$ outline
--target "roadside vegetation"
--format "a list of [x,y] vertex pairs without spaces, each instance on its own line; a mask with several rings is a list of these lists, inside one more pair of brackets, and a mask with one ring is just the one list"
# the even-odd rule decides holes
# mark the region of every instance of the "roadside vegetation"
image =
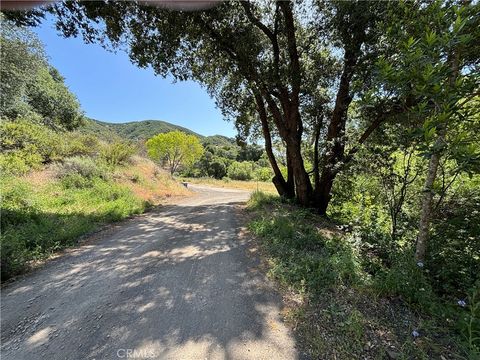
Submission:
[[[471,242],[468,248],[458,248],[464,239],[477,239],[480,235],[480,226],[475,219],[480,207],[477,189],[480,178],[465,179],[462,187],[434,220],[434,244],[424,268],[420,268],[411,261],[412,243],[403,238],[392,239],[388,208],[378,201],[385,193],[373,177],[359,181],[365,192],[359,196],[353,196],[353,186],[343,190],[350,194],[350,198],[335,199],[329,219],[275,195],[255,191],[247,206],[250,231],[256,235],[269,275],[282,286],[287,306],[284,316],[300,336],[304,347],[313,358],[424,359],[448,359],[452,358],[477,359],[479,355],[480,313],[480,296],[478,280],[479,264],[477,242]],[[457,208],[456,201],[467,202],[467,198],[473,200],[468,211]]]
[[254,144],[245,144],[239,145],[232,139],[222,139],[222,141],[216,141],[213,139],[207,138],[202,142],[204,149],[201,155],[191,166],[185,167],[179,173],[181,176],[193,178],[209,178],[217,180],[224,180],[227,182],[230,180],[271,182],[273,173],[264,150],[261,146]]
[[[159,204],[167,198],[174,196],[184,196],[190,194],[182,185],[172,179],[168,173],[161,169],[150,160],[132,154],[132,149],[123,144],[104,144],[90,155],[86,154],[62,157],[47,164],[37,166],[35,170],[20,174],[14,171],[4,172],[1,177],[0,191],[2,195],[1,224],[2,231],[1,248],[2,281],[7,279],[24,271],[36,261],[45,259],[55,252],[65,247],[77,244],[79,237],[92,232],[104,224],[121,220],[135,214],[142,213],[151,206]],[[92,152],[92,148],[88,146],[88,153]],[[10,168],[4,166],[5,171]]]
[[221,179],[221,180],[208,177],[191,178],[185,177],[181,177],[180,179],[188,183],[197,184],[201,184],[215,187],[236,189],[250,191],[252,192],[256,191],[260,191],[269,194],[276,194],[276,190],[274,186],[271,182],[259,181],[254,181],[232,180],[228,178]]

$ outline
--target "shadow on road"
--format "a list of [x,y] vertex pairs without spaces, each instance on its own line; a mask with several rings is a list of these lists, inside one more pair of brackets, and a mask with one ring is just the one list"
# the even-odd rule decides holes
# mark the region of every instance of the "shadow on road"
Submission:
[[[209,358],[247,358],[267,358],[269,353],[278,354],[278,358],[294,358],[293,344],[282,328],[278,316],[281,300],[270,288],[262,273],[257,270],[256,259],[246,255],[246,240],[238,236],[239,226],[235,207],[240,203],[234,201],[217,204],[201,205],[169,205],[156,212],[128,221],[121,227],[101,240],[76,249],[69,254],[46,265],[43,269],[8,287],[2,292],[2,357],[16,359],[36,354],[48,359],[65,358],[65,354],[70,354],[72,359],[120,359],[122,349],[135,349],[138,358]],[[256,345],[264,343],[261,353],[257,352]]]

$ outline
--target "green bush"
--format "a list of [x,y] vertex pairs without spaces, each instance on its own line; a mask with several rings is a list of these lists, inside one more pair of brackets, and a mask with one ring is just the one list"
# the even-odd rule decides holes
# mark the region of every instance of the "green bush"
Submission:
[[23,174],[27,173],[32,170],[40,168],[42,163],[43,159],[41,155],[32,151],[28,151],[28,149],[22,149],[22,150],[0,154],[0,170],[5,173],[10,174]]
[[135,152],[134,147],[130,143],[119,141],[111,143],[105,144],[101,147],[100,153],[100,157],[109,165],[114,166],[125,164]]
[[262,168],[257,168],[254,172],[254,177],[256,180],[263,181],[271,181],[271,180],[273,176],[273,172],[271,168],[269,167],[260,167]]
[[81,156],[91,156],[96,155],[99,151],[100,144],[98,138],[91,135],[74,132],[57,132],[52,130],[44,125],[35,123],[33,119],[20,119],[13,121],[2,121],[0,128],[0,145],[2,149],[0,156],[0,167],[2,171],[12,174],[23,174],[35,169],[39,169],[42,164],[54,161],[59,161],[66,157]]
[[61,178],[61,183],[65,189],[79,188],[86,188],[91,186],[92,184],[92,178],[88,178],[84,177],[79,174],[75,173],[71,173],[66,175]]
[[227,172],[227,163],[226,159],[214,156],[210,162],[207,171],[208,176],[209,176],[213,177],[217,179],[221,179],[226,176]]
[[21,224],[25,219],[30,217],[35,211],[36,205],[33,195],[33,191],[30,185],[26,182],[17,178],[9,177],[1,177],[2,187],[2,203],[1,201],[2,209],[2,216],[0,217],[1,227],[3,231],[9,226],[15,226]]
[[480,282],[480,224],[478,220],[480,215],[480,175],[471,177],[465,176],[461,180],[461,184],[455,191],[455,195],[445,201],[439,208],[433,221],[432,233],[426,261],[431,269],[429,275],[436,292],[443,296],[455,296],[461,298],[466,296],[466,292],[474,286],[476,282]]
[[254,163],[245,161],[243,162],[238,162],[234,161],[228,168],[228,172],[227,173],[229,178],[235,180],[244,180],[242,181],[251,180],[253,177],[253,164]]
[[0,125],[0,147],[3,151],[0,155],[0,167],[3,172],[14,174],[22,174],[34,169],[39,168],[41,164],[57,159],[59,156],[59,151],[58,144],[60,143],[58,134],[44,126],[30,122],[24,119],[12,121],[2,121]]
[[61,153],[62,157],[85,156],[94,156],[99,154],[101,145],[99,140],[96,136],[89,134],[83,134],[79,132],[66,132],[62,134]]
[[70,177],[70,178],[79,177],[90,180],[96,177],[104,179],[108,179],[108,170],[106,166],[94,160],[93,158],[84,156],[78,156],[74,157],[68,158],[61,163],[57,163],[54,167],[56,175],[58,178],[62,179]]

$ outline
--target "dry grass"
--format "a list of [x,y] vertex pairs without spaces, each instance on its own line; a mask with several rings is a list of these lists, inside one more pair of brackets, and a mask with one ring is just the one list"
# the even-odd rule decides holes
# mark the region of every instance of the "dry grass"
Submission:
[[44,168],[46,169],[32,171],[32,172],[28,173],[22,177],[24,180],[31,184],[35,187],[42,187],[54,181],[55,177],[55,173],[52,169],[48,168]]
[[[168,172],[158,167],[155,163],[148,159],[138,156],[133,156],[130,165],[122,167],[116,169],[113,175],[115,182],[127,187],[134,193],[136,197],[153,205],[157,205],[166,199],[192,195],[192,192],[186,188],[176,180],[170,176]],[[34,186],[38,190],[56,181],[56,177],[55,170],[50,167],[43,168],[45,169],[30,172],[22,177],[26,181]]]
[[228,180],[221,180],[210,178],[183,178],[180,180],[195,184],[200,184],[223,188],[241,189],[242,190],[254,191],[258,190],[267,193],[274,194],[278,194],[272,182],[267,182]]
[[193,194],[177,181],[170,176],[167,172],[161,169],[154,163],[148,159],[140,157],[132,157],[132,165],[121,169],[116,174],[116,181],[126,186],[132,190],[135,196],[152,204],[156,205],[162,202],[162,200],[174,197],[188,196]]

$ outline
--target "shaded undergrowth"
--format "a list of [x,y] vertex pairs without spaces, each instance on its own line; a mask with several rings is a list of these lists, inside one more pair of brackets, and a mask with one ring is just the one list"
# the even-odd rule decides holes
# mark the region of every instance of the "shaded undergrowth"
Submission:
[[413,263],[410,248],[394,253],[388,266],[372,265],[357,236],[340,230],[341,227],[304,209],[299,208],[274,196],[256,192],[252,196],[247,207],[251,217],[249,228],[257,236],[268,263],[269,274],[283,287],[288,299],[286,317],[296,330],[306,350],[315,358],[336,358],[343,359],[356,358],[379,359],[387,358],[402,359],[458,358],[475,359],[478,355],[475,339],[478,327],[479,303],[471,295],[465,307],[455,304],[448,304],[434,293],[427,276]]

